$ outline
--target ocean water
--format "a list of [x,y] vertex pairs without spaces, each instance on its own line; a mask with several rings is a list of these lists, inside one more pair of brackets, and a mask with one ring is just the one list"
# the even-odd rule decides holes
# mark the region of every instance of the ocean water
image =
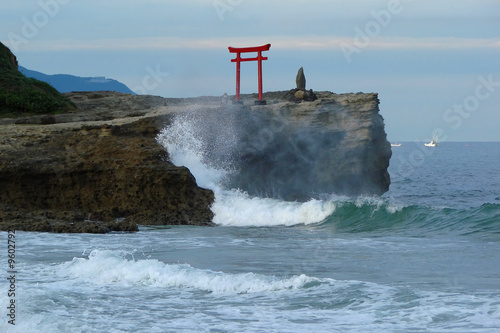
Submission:
[[[225,188],[222,180],[231,169],[223,165],[207,165],[204,161],[204,146],[188,123],[178,121],[157,138],[167,148],[174,163],[188,166],[193,172],[199,184],[214,190],[216,197],[213,209],[218,227],[141,227],[139,233],[114,233],[103,235],[16,232],[16,326],[8,324],[9,284],[2,278],[0,304],[1,311],[0,332],[374,332],[500,332],[500,143],[461,143],[443,142],[439,147],[427,148],[421,143],[406,143],[401,147],[394,147],[390,168],[392,183],[390,191],[381,197],[345,197],[332,195],[303,202],[288,202],[274,198],[252,197],[237,189]],[[7,233],[1,232],[4,245],[2,265],[7,276]]]

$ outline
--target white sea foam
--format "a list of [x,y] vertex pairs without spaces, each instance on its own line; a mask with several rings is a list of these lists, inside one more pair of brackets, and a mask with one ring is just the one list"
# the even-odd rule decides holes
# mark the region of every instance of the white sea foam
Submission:
[[215,215],[214,222],[221,225],[232,226],[260,226],[283,225],[309,224],[321,222],[335,211],[335,205],[333,201],[324,201],[312,199],[306,203],[298,202],[289,202],[276,199],[266,198],[251,197],[245,193],[237,190],[231,190],[216,192],[216,198],[212,208]]
[[59,267],[59,274],[70,279],[76,279],[82,282],[103,285],[121,285],[126,287],[135,286],[169,287],[173,288],[190,289],[219,293],[237,294],[276,291],[303,288],[310,283],[320,283],[320,280],[302,274],[288,278],[280,278],[252,273],[232,274],[194,268],[187,264],[167,264],[160,261],[151,259],[141,260],[135,260],[131,255],[121,251],[101,250],[93,250],[87,258],[75,258],[71,262],[63,264]]
[[[146,327],[148,332],[180,331],[191,332],[224,330],[235,332],[332,332],[359,332],[363,331],[386,332],[430,331],[443,332],[495,332],[500,320],[500,306],[497,289],[487,289],[476,291],[453,287],[450,291],[418,288],[418,284],[380,283],[354,280],[320,279],[302,275],[279,277],[270,273],[251,273],[235,274],[198,269],[188,265],[168,264],[159,260],[133,258],[139,253],[117,250],[92,250],[88,257],[54,262],[51,252],[40,252],[38,261],[25,259],[20,268],[24,276],[17,301],[20,306],[18,321],[15,328],[0,320],[0,332],[33,332],[48,333],[71,332],[137,332]],[[7,308],[8,297],[0,297],[0,307]],[[122,235],[111,235],[111,237],[123,240]],[[26,240],[31,240],[31,234],[25,234]]]
[[263,226],[309,224],[321,222],[335,211],[335,204],[333,200],[327,201],[311,199],[307,202],[292,202],[268,198],[251,197],[246,193],[236,189],[224,189],[220,182],[231,172],[230,167],[226,165],[212,166],[205,162],[203,144],[197,136],[194,124],[186,117],[179,117],[159,134],[157,140],[165,147],[169,154],[171,162],[178,166],[187,166],[195,177],[198,185],[213,190],[215,195],[215,200],[211,208],[214,213],[214,223],[227,226]]

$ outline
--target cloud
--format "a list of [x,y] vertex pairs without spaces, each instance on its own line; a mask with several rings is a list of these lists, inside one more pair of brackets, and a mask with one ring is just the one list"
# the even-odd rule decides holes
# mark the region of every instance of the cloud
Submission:
[[[41,40],[31,41],[20,48],[25,51],[39,51],[48,52],[71,51],[144,51],[192,49],[205,50],[225,49],[229,46],[239,47],[261,45],[272,43],[272,49],[293,50],[338,50],[341,44],[357,45],[356,37],[316,36],[264,36],[262,37],[248,37],[194,38],[168,37],[123,38],[99,39],[86,41],[65,39],[57,40]],[[460,50],[484,48],[491,49],[500,49],[500,38],[467,38],[445,37],[422,38],[404,37],[377,37],[371,39],[364,49],[407,50],[417,50],[421,49],[432,50]],[[9,40],[4,43],[9,46]]]

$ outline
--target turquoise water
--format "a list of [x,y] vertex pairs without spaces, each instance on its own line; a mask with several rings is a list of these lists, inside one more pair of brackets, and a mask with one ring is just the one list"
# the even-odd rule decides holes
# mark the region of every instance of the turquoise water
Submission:
[[[223,171],[204,166],[193,145],[179,152],[170,145],[172,159],[181,158],[194,172],[198,182],[212,188],[216,194],[216,202],[213,207],[219,227],[141,227],[141,231],[133,234],[73,235],[17,232],[18,308],[15,328],[7,324],[6,314],[0,322],[0,331],[13,332],[500,332],[500,143],[444,143],[438,147],[424,149],[423,143],[408,143],[394,148],[390,168],[392,183],[390,191],[383,196],[350,198],[333,196],[304,203],[251,197],[239,191],[218,186],[218,180]],[[0,308],[7,310],[6,283],[2,282]]]

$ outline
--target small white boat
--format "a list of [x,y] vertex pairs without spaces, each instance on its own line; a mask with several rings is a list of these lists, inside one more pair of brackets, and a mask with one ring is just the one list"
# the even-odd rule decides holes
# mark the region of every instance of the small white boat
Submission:
[[430,147],[434,147],[439,146],[437,135],[435,135],[433,139],[432,139],[430,143],[424,143],[425,146]]
[[391,147],[398,147],[402,146],[402,143],[391,143]]

